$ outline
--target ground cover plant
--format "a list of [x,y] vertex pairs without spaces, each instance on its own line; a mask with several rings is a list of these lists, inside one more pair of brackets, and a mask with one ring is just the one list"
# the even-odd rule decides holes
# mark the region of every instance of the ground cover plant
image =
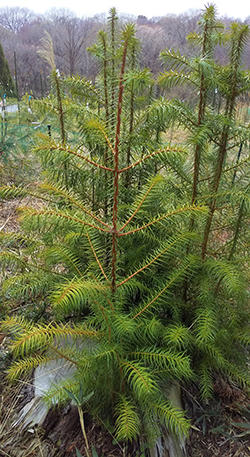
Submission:
[[[26,208],[21,211],[22,233],[1,235],[1,263],[12,267],[13,274],[2,286],[11,298],[23,300],[45,300],[52,309],[49,321],[42,323],[29,322],[21,317],[6,318],[1,327],[13,333],[11,348],[15,359],[8,372],[11,380],[49,359],[64,358],[76,368],[74,377],[53,388],[48,394],[48,399],[64,401],[71,396],[87,399],[87,407],[94,417],[99,417],[115,432],[117,440],[132,440],[139,436],[157,436],[163,424],[171,431],[182,435],[188,432],[189,422],[182,411],[171,404],[167,394],[170,383],[194,382],[198,384],[201,396],[206,399],[213,394],[213,381],[216,373],[249,387],[248,359],[249,329],[248,261],[249,239],[247,224],[249,217],[249,173],[248,125],[238,124],[235,117],[237,102],[249,89],[249,74],[241,68],[241,57],[249,31],[246,25],[233,23],[229,32],[225,34],[212,6],[205,9],[200,25],[200,35],[194,34],[190,37],[197,48],[197,56],[192,60],[168,49],[160,56],[166,68],[155,82],[149,71],[136,66],[139,49],[134,26],[129,23],[120,31],[115,10],[111,10],[108,32],[99,32],[98,42],[89,50],[97,57],[100,67],[99,77],[95,85],[78,77],[63,78],[56,69],[49,34],[44,39],[43,56],[52,67],[52,95],[42,103],[57,114],[61,137],[59,141],[51,135],[39,135],[35,149],[46,171],[46,178],[36,188],[8,186],[1,187],[1,198],[31,195],[44,202],[43,208]],[[192,107],[181,100],[167,100],[167,92],[172,84],[189,84],[194,92]],[[178,125],[188,132],[187,146],[166,143],[165,130]],[[71,147],[67,139],[67,121],[72,115],[78,124],[81,139],[75,148]],[[228,48],[228,65],[222,66],[213,61],[213,50],[220,43]],[[160,85],[163,97],[155,98]]]

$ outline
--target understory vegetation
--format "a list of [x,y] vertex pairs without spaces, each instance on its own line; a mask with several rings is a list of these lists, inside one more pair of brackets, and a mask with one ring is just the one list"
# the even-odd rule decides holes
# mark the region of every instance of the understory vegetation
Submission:
[[[31,197],[40,204],[20,209],[21,232],[1,233],[1,264],[7,276],[2,286],[6,309],[11,313],[1,323],[2,330],[12,335],[10,347],[14,359],[8,371],[9,380],[13,380],[51,359],[63,358],[75,367],[74,376],[47,392],[49,403],[66,401],[71,397],[86,400],[84,405],[97,421],[99,417],[119,440],[131,441],[139,436],[145,441],[158,437],[162,426],[179,435],[187,435],[190,423],[184,412],[170,402],[168,392],[173,384],[196,384],[203,399],[213,396],[214,378],[219,375],[249,389],[248,347],[250,338],[249,279],[249,125],[237,119],[239,103],[246,99],[250,86],[250,73],[242,68],[241,60],[249,32],[248,25],[233,23],[227,33],[217,20],[213,5],[205,9],[199,25],[199,33],[190,34],[188,38],[196,48],[196,57],[190,58],[168,49],[160,54],[165,69],[155,80],[149,70],[138,66],[140,44],[135,35],[135,26],[129,23],[120,31],[115,9],[111,9],[108,32],[100,31],[96,44],[89,49],[99,65],[99,75],[95,85],[79,76],[63,77],[56,69],[51,38],[46,34],[40,54],[51,67],[51,92],[49,97],[35,102],[33,108],[41,118],[46,115],[59,130],[38,135],[34,148],[44,171],[39,181],[26,186],[2,185],[0,195],[3,200]],[[187,85],[192,94],[192,103],[167,97],[174,86]],[[26,303],[43,306],[44,314],[32,320],[25,318]],[[172,143],[165,132],[185,130],[186,143]],[[226,47],[228,59],[224,66],[213,59],[217,46]],[[78,128],[79,136],[71,141],[72,124]],[[18,315],[10,311],[18,305]]]

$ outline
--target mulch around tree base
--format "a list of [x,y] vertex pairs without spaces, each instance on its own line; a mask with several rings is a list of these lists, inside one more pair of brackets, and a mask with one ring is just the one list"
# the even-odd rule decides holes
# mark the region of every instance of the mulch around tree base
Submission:
[[250,439],[244,440],[242,441],[236,438],[233,440],[226,437],[222,437],[218,435],[209,434],[205,436],[202,435],[202,432],[191,431],[189,439],[187,445],[186,449],[187,453],[187,457],[250,457]]

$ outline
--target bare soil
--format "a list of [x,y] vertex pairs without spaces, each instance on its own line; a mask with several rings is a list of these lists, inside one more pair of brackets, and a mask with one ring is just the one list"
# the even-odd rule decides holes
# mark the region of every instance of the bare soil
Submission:
[[214,383],[215,397],[204,405],[200,405],[197,390],[194,385],[190,387],[185,391],[184,398],[184,404],[192,423],[190,434],[187,443],[186,449],[188,457],[245,457],[250,456],[250,401],[249,394],[240,389],[236,386],[227,382],[218,376]]
[[31,197],[27,197],[23,198],[18,198],[6,201],[0,199],[0,231],[5,233],[10,232],[16,232],[20,230],[20,226],[18,220],[20,215],[17,209],[27,206],[31,206],[38,209],[44,206],[41,200],[36,199]]

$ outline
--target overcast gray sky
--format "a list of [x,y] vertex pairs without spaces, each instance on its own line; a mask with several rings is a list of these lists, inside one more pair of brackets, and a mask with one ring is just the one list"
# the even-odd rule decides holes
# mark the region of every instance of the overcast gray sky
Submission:
[[[59,7],[68,8],[81,16],[92,16],[99,13],[108,12],[111,7],[116,7],[119,13],[125,13],[135,15],[144,15],[150,18],[156,16],[163,16],[171,13],[178,14],[191,9],[195,9],[202,10],[208,3],[201,0],[152,0],[148,1],[142,0],[59,0],[45,0],[41,1],[27,0],[8,0],[8,2],[3,2],[1,6],[15,6],[27,7],[36,12],[44,12],[52,7],[61,8]],[[250,15],[250,7],[247,0],[218,0],[215,2],[208,2],[215,4],[218,12],[218,16],[226,15],[235,18],[244,19]]]

